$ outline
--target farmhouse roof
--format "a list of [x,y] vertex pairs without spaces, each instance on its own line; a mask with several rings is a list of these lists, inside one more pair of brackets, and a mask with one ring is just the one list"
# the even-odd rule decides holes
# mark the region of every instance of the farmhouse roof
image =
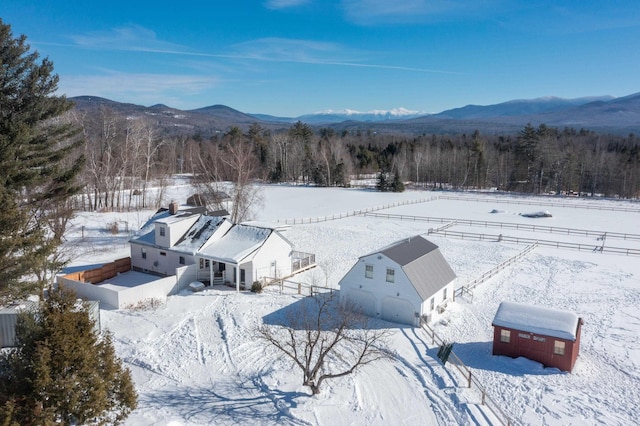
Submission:
[[438,246],[419,235],[417,235],[397,242],[377,252],[383,254],[396,263],[401,267],[422,299],[426,300],[431,297],[441,289],[455,279],[457,276],[439,250]]
[[205,244],[226,219],[222,217],[203,215],[197,221],[174,246],[174,249],[179,251],[186,252],[193,254],[197,253],[200,248]]
[[246,258],[260,248],[271,234],[276,231],[272,229],[239,224],[230,229],[225,235],[200,252],[202,256],[216,260],[233,263],[238,263]]
[[574,313],[542,307],[523,304],[513,302],[503,301],[499,306],[493,321],[491,325],[503,327],[554,337],[570,340],[575,340],[578,324],[580,318]]

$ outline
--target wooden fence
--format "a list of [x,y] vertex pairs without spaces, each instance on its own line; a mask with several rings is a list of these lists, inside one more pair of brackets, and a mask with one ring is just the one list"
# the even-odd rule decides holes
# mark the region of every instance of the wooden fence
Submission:
[[490,270],[466,284],[460,287],[454,291],[454,298],[465,294],[470,295],[473,299],[473,294],[472,290],[480,284],[486,281],[507,267],[518,261],[520,259],[525,256],[536,248],[538,244],[537,242],[528,246],[523,250],[517,254],[506,260]]
[[131,270],[131,260],[129,256],[125,258],[118,259],[113,262],[106,264],[99,268],[76,272],[65,275],[64,278],[87,283],[97,284],[114,277],[120,273],[126,272]]
[[569,203],[552,201],[541,201],[542,197],[525,199],[514,199],[512,196],[500,198],[494,197],[465,197],[443,194],[434,198],[439,199],[466,201],[509,204],[526,205],[545,206],[567,208],[574,208],[598,210],[640,213],[640,206],[623,207],[598,204],[600,200],[594,199],[594,203],[573,202]]
[[[474,376],[470,368],[465,365],[455,353],[454,351],[451,351],[448,360],[462,376],[466,380],[468,388],[471,388],[473,384],[481,394],[481,404],[489,409],[500,422],[502,425],[509,426],[514,423],[509,417],[489,395],[478,379]],[[421,320],[421,328],[428,334],[431,339],[431,343],[439,346],[443,346],[447,343],[435,333],[435,331],[425,322]]]
[[632,256],[640,256],[640,249],[625,248],[600,245],[575,243],[537,239],[505,236],[501,234],[499,235],[483,234],[467,232],[451,231],[440,231],[436,234],[446,237],[464,239],[468,239],[476,241],[496,241],[519,244],[536,244],[540,246],[544,246],[563,249],[572,249],[580,251],[587,251]]
[[[282,220],[283,223],[293,225],[307,224],[324,222],[333,220],[337,220],[349,217],[363,215],[369,212],[373,212],[396,207],[428,202],[438,198],[423,198],[422,199],[405,201],[368,208],[361,210],[357,210],[350,212],[336,214],[329,216],[324,216],[312,218],[300,218],[286,219]],[[278,218],[277,223],[281,222]]]
[[527,224],[522,224],[510,222],[500,222],[437,217],[431,217],[407,215],[376,213],[363,213],[365,216],[388,219],[407,221],[415,221],[451,224],[447,226],[459,225],[473,227],[481,227],[518,230],[556,234],[591,237],[601,238],[605,235],[607,239],[614,239],[634,241],[640,241],[640,234],[621,233],[596,230],[591,230],[572,228],[555,227],[551,226]]
[[267,278],[266,276],[265,281],[268,283],[264,286],[275,286],[279,287],[281,293],[294,293],[299,295],[312,296],[317,294],[329,292],[333,293],[336,289],[330,287],[314,285],[281,278]]

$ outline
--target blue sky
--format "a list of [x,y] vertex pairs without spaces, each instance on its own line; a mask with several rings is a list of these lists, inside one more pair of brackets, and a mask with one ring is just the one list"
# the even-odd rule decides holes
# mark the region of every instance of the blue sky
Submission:
[[0,17],[11,26],[14,36],[25,34],[31,47],[51,59],[60,78],[59,91],[69,96],[94,95],[148,106],[159,103],[182,109],[192,109],[220,103],[244,112],[294,116],[331,109],[386,110],[400,107],[415,111],[436,112],[469,104],[486,105],[510,100],[554,96],[569,98],[600,95],[624,96],[640,91],[640,1],[601,0],[535,1],[507,0],[326,0],[238,0],[190,2],[133,0],[100,2],[71,0],[58,1],[2,0]]

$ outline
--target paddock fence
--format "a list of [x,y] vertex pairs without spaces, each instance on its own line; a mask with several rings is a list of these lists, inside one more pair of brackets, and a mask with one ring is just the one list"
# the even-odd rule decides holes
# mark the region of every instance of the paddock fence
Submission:
[[[593,203],[575,202],[568,203],[564,202],[543,201],[539,199],[523,200],[525,199],[515,199],[507,197],[503,198],[489,197],[465,197],[443,194],[434,198],[437,199],[442,199],[464,201],[484,202],[489,203],[505,204],[528,205],[554,207],[588,209],[593,210],[614,211],[640,213],[640,207],[632,206],[628,207],[614,206],[596,205],[600,200],[595,199]],[[627,202],[632,203],[632,201]]]
[[490,279],[509,266],[513,264],[528,254],[536,248],[539,243],[535,242],[527,247],[519,253],[504,261],[495,267],[464,285],[454,291],[454,299],[465,294],[469,295],[473,300],[473,290],[479,285]]
[[581,251],[587,251],[611,254],[633,256],[640,256],[640,249],[607,246],[594,244],[574,243],[558,241],[534,239],[530,238],[512,237],[504,235],[486,234],[445,230],[437,233],[438,235],[450,238],[456,238],[465,240],[502,242],[506,243],[525,244],[535,244],[542,246],[551,247],[561,249],[571,249]]
[[362,214],[371,217],[394,220],[435,223],[453,223],[449,226],[457,225],[473,227],[480,227],[517,230],[544,233],[589,237],[635,241],[640,241],[640,234],[611,232],[607,231],[572,228],[556,227],[543,225],[527,224],[522,224],[510,222],[504,222],[450,218],[438,217],[431,217],[382,213],[366,212]]
[[[465,380],[468,388],[475,386],[481,395],[481,405],[486,406],[494,415],[502,425],[510,426],[514,423],[506,413],[502,410],[497,402],[491,398],[484,387],[473,373],[470,368],[465,365],[452,350],[448,358],[448,362],[454,366],[456,370]],[[440,347],[448,343],[436,334],[436,333],[425,321],[421,321],[421,329],[426,332],[431,339],[431,343]]]
[[278,287],[281,294],[295,294],[307,296],[312,296],[323,293],[333,293],[336,289],[329,287],[310,284],[283,278],[273,278],[265,277],[264,279],[266,283],[264,287]]

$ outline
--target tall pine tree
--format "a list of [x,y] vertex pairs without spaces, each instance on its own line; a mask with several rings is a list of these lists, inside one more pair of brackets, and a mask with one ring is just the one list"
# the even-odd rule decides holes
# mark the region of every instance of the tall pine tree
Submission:
[[47,297],[36,312],[21,314],[16,327],[16,349],[0,354],[0,424],[35,424],[42,425],[65,424],[117,424],[122,422],[137,405],[137,396],[130,373],[115,354],[110,333],[101,334],[95,328],[95,323],[89,314],[89,306],[77,300],[74,293],[65,289],[54,290],[50,288]]
[[42,271],[49,268],[48,263],[60,239],[50,230],[60,206],[66,203],[79,189],[75,179],[83,165],[83,158],[75,153],[83,142],[79,137],[79,131],[60,117],[74,105],[63,96],[54,96],[59,78],[53,72],[53,63],[46,58],[39,62],[39,53],[31,52],[25,36],[14,38],[10,27],[0,19],[0,271],[0,304],[10,298],[18,297],[33,291],[42,283],[36,277],[43,278]]

